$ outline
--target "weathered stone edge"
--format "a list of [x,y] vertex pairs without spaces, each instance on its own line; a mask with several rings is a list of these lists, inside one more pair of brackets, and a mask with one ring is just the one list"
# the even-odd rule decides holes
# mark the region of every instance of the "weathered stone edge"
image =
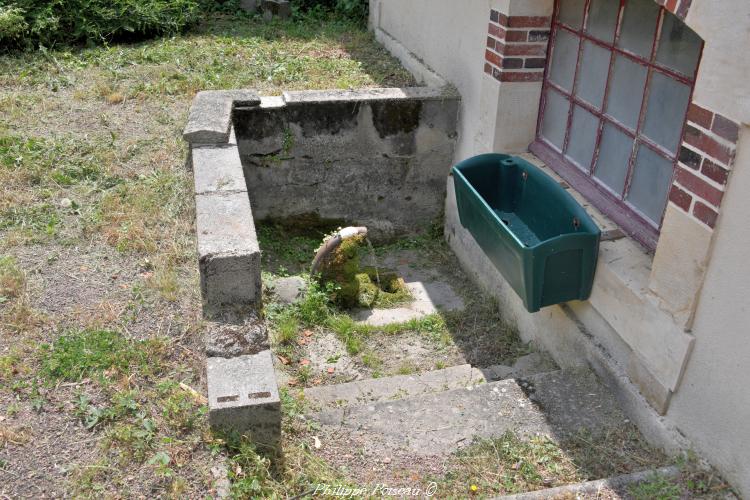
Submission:
[[[259,307],[261,291],[260,264],[260,250],[253,221],[253,216],[238,150],[230,129],[228,143],[191,145],[190,155],[192,160],[194,179],[194,193],[196,204],[196,229],[198,262],[201,275],[201,290],[205,315],[213,317],[234,306],[255,308]],[[244,224],[248,225],[247,231],[234,230],[227,240],[218,240],[212,222],[216,210],[232,217],[233,224],[227,227],[237,227]],[[236,283],[222,283],[214,275],[222,270],[226,273],[235,268],[234,282],[243,278],[249,285],[246,296],[240,297],[235,289]],[[225,180],[214,178],[218,172]]]
[[286,91],[282,93],[284,102],[289,105],[302,104],[315,104],[328,102],[351,101],[368,101],[413,99],[426,100],[457,100],[461,97],[453,86],[444,86],[439,88],[431,87],[372,88],[368,89],[346,90],[318,90],[296,91]]
[[201,91],[196,94],[190,109],[186,126],[183,132],[183,139],[192,144],[220,144],[229,142],[232,119],[232,111],[235,106],[256,106],[260,104],[260,97],[254,90],[244,89],[237,90]]

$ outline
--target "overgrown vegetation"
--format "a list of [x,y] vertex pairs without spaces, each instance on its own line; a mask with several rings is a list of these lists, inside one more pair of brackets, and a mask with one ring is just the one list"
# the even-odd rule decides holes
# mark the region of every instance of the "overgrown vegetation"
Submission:
[[345,346],[348,354],[357,354],[362,351],[364,340],[369,336],[377,332],[381,332],[387,335],[394,335],[406,332],[412,332],[432,336],[443,341],[448,341],[446,324],[440,315],[434,314],[400,323],[394,323],[379,327],[369,325],[355,321],[348,313],[337,309],[331,299],[333,295],[333,284],[323,288],[317,281],[310,281],[304,298],[296,304],[284,306],[270,304],[267,311],[272,333],[279,344],[291,344],[297,338],[304,328],[321,328],[333,331]]
[[635,500],[677,500],[682,498],[682,490],[680,486],[670,479],[658,474],[653,474],[647,481],[635,484],[630,486],[629,492]]
[[293,9],[298,13],[303,13],[315,15],[320,15],[326,13],[332,13],[341,17],[353,20],[363,25],[366,23],[369,11],[369,0],[292,0]]
[[103,374],[106,370],[110,374],[126,374],[132,369],[138,368],[142,373],[153,373],[159,371],[158,359],[165,349],[165,342],[162,338],[140,342],[129,341],[116,331],[93,330],[72,332],[61,336],[51,345],[42,345],[40,374],[50,382],[61,381],[78,381],[86,377]]
[[[198,20],[202,12],[209,9],[209,0],[55,0],[51,1],[31,0],[4,0],[0,5],[0,40],[6,44],[26,47],[47,46],[83,42],[100,44],[120,40],[131,40],[178,33]],[[237,2],[230,2],[235,8]]]
[[[32,48],[61,46],[79,43],[90,45],[105,45],[112,42],[135,41],[166,35],[176,35],[195,25],[206,14],[221,12],[247,19],[252,15],[240,10],[240,0],[0,0],[0,42],[4,48]],[[364,26],[367,19],[369,2],[365,0],[326,0],[322,1],[292,0],[293,16],[296,21],[338,19]]]
[[480,440],[456,454],[457,468],[447,476],[447,486],[451,483],[451,479],[458,479],[462,475],[460,484],[475,485],[477,492],[484,496],[492,496],[497,493],[511,494],[543,488],[576,481],[577,475],[575,464],[557,444],[545,436],[534,436],[524,440],[509,430],[500,438],[488,440]]
[[666,462],[666,457],[649,446],[632,425],[625,425],[620,430],[593,437],[585,429],[558,442],[546,436],[521,437],[510,431],[495,439],[481,439],[456,454],[449,474],[444,482],[442,491],[461,495],[460,487],[467,482],[476,486],[476,493],[482,496],[494,496],[500,494],[512,494],[619,475],[660,466]]

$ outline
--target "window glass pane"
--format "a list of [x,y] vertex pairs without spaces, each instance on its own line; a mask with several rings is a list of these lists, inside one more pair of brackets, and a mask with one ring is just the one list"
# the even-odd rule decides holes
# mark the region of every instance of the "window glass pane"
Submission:
[[585,171],[588,172],[591,165],[598,129],[599,119],[584,109],[579,106],[575,106],[574,110],[569,143],[567,152],[567,156]]
[[702,42],[699,36],[672,14],[666,13],[665,15],[656,58],[657,62],[691,77],[694,76],[701,50]]
[[547,92],[542,127],[542,136],[562,151],[569,112],[569,101],[564,96],[557,92],[551,89]]
[[633,176],[627,197],[627,201],[654,222],[659,225],[666,203],[668,194],[672,181],[673,163],[659,155],[648,147],[640,144],[634,167]]
[[610,43],[613,41],[619,8],[619,2],[614,0],[592,0],[589,10],[589,16],[587,22],[586,32],[595,37],[603,41]]
[[550,73],[550,80],[559,85],[567,91],[571,91],[576,68],[579,43],[579,38],[562,29],[558,28],[553,48],[552,61]]
[[634,131],[638,122],[647,76],[647,68],[625,57],[617,55],[615,60],[607,103],[607,113]]
[[621,194],[623,190],[627,173],[629,159],[632,151],[633,139],[628,136],[609,123],[605,123],[602,136],[599,154],[594,175],[616,193]]
[[585,0],[561,0],[559,10],[559,21],[577,30],[580,28],[583,17],[583,12],[585,4]]
[[611,51],[599,47],[588,41],[584,41],[583,49],[581,59],[581,66],[578,75],[578,80],[576,94],[585,101],[593,105],[601,110],[610,62]]
[[656,24],[658,20],[659,5],[652,0],[629,0],[626,5],[624,12],[619,42],[619,46],[627,50],[645,58],[650,59],[652,49],[655,36]]
[[680,140],[690,96],[690,87],[679,82],[655,70],[651,80],[645,119],[643,126],[643,133],[651,140],[675,153]]

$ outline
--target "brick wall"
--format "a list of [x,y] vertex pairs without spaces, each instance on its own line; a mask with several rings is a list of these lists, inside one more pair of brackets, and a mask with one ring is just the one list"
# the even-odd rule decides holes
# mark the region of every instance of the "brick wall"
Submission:
[[739,131],[739,125],[735,122],[692,102],[688,111],[686,130],[681,147],[674,182],[668,199],[675,205],[710,227],[714,227],[734,158]]
[[547,49],[547,44],[550,32],[551,18],[546,16],[508,16],[495,10],[491,10],[485,54],[484,72],[501,82],[533,82],[542,81]]

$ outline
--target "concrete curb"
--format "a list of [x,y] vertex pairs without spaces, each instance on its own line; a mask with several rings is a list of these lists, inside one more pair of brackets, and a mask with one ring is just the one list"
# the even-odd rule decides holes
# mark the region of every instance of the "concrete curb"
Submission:
[[604,488],[620,492],[633,484],[649,480],[655,475],[671,479],[679,477],[680,469],[674,465],[657,469],[654,469],[587,482],[572,484],[564,486],[519,494],[495,497],[495,500],[547,500],[557,498],[581,498],[581,495],[596,495]]
[[236,147],[229,148],[227,157],[236,158],[236,162],[224,162],[223,157],[203,157],[203,149],[194,149],[192,153],[196,193],[196,229],[204,315],[211,317],[219,314],[228,307],[260,308],[262,292],[261,283],[261,256],[248,195],[246,190]]

